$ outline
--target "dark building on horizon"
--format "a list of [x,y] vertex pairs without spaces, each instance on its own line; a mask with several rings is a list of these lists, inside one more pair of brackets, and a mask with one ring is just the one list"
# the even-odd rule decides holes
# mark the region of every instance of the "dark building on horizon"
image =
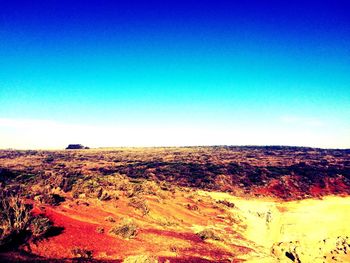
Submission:
[[67,148],[66,146],[66,150],[75,149],[89,149],[89,147],[86,147],[80,144],[69,144]]

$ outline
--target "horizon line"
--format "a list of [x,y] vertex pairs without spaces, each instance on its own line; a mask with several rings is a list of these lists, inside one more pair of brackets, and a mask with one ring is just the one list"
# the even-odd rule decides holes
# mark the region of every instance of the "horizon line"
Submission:
[[266,147],[270,148],[274,147],[289,148],[316,149],[314,150],[350,150],[350,148],[328,147],[317,147],[301,145],[288,145],[270,144],[272,145],[244,144],[241,145],[237,144],[219,144],[217,145],[213,144],[207,145],[176,145],[142,146],[107,146],[91,147],[84,145],[82,145],[90,148],[86,149],[66,149],[66,147],[60,148],[11,148],[13,147],[5,148],[0,148],[0,151],[78,151],[83,150],[87,151],[91,150],[116,149],[136,149],[169,148],[198,148],[227,147],[232,147],[245,148],[243,147],[252,148],[262,148]]

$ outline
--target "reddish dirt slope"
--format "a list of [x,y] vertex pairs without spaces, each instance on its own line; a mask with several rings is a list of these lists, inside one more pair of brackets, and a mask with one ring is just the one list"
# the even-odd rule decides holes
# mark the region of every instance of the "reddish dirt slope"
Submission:
[[[173,262],[240,262],[240,256],[252,250],[241,245],[225,244],[224,239],[229,236],[242,237],[234,231],[230,225],[233,221],[226,222],[220,215],[224,211],[217,208],[207,200],[194,204],[195,210],[190,210],[193,200],[176,194],[172,203],[161,204],[149,197],[147,201],[151,210],[150,215],[144,216],[125,204],[127,198],[103,203],[95,200],[79,201],[69,200],[57,207],[47,206],[38,206],[34,208],[33,213],[42,213],[51,219],[56,227],[60,227],[64,230],[58,235],[30,244],[30,252],[46,258],[71,258],[75,257],[73,250],[78,249],[91,251],[94,259],[109,260],[121,260],[131,255],[154,255],[161,261],[169,260]],[[131,239],[126,239],[110,234],[109,230],[125,218],[131,218],[138,225],[137,236]],[[226,231],[222,232],[222,241],[203,240],[197,235],[195,225],[198,229],[219,226],[226,225]],[[116,222],[107,222],[106,217],[113,217]],[[97,231],[103,227],[103,234]]]

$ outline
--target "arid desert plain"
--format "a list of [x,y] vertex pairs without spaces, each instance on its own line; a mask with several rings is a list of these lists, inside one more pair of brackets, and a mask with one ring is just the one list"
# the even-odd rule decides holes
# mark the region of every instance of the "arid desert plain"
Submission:
[[0,187],[1,193],[0,216],[0,260],[10,262],[22,261],[35,262],[130,262],[138,263],[173,262],[350,262],[350,151],[295,147],[215,146],[211,147],[118,148],[48,151],[34,151],[0,150]]

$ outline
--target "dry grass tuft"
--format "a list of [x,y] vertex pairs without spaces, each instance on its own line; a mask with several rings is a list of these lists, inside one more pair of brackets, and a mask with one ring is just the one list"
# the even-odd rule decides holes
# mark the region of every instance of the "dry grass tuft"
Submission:
[[119,236],[125,239],[131,239],[136,237],[137,233],[137,226],[133,221],[129,220],[125,220],[125,221],[118,225],[112,228],[109,232],[110,233],[114,235]]

